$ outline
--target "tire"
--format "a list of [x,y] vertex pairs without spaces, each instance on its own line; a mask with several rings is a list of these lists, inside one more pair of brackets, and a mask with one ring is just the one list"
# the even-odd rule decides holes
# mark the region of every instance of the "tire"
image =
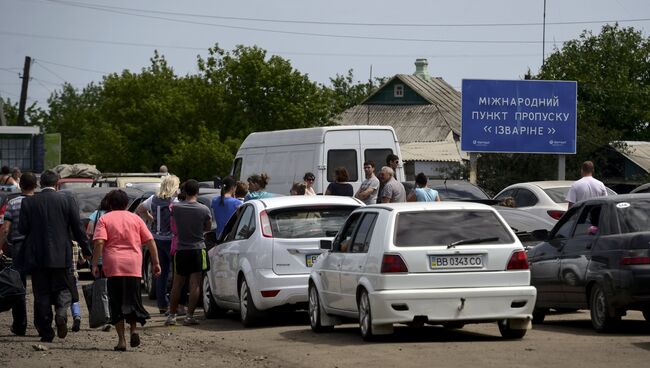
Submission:
[[323,326],[321,323],[321,316],[322,310],[321,306],[318,292],[315,286],[311,282],[308,289],[309,303],[309,309],[310,325],[313,332],[319,333],[324,332],[328,332],[333,330],[334,326]]
[[617,324],[620,319],[618,316],[614,317],[610,317],[611,308],[607,299],[607,296],[602,285],[597,284],[591,289],[590,300],[590,315],[593,328],[598,332],[606,332],[611,330]]
[[367,291],[363,289],[360,295],[358,300],[359,322],[360,330],[362,338],[366,341],[372,341],[375,337],[373,329],[371,308]]
[[506,339],[522,339],[526,335],[527,331],[526,329],[512,329],[509,325],[508,320],[503,320],[498,322],[498,326],[501,336]]
[[240,319],[242,323],[245,327],[249,327],[253,326],[256,322],[259,316],[259,312],[255,306],[246,280],[242,279],[239,290],[240,290]]
[[157,300],[156,289],[156,280],[153,276],[152,269],[150,262],[146,258],[145,265],[145,270],[144,287],[150,300]]
[[217,305],[211,292],[209,281],[207,275],[204,275],[203,279],[202,294],[204,314],[207,319],[214,319],[225,315],[226,311]]
[[548,308],[534,308],[532,316],[533,316],[532,321],[533,324],[541,324],[543,323],[547,313],[548,313]]

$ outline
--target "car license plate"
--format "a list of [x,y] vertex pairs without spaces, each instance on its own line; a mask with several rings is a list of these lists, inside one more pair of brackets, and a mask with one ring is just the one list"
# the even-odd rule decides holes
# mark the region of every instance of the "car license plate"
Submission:
[[312,267],[316,261],[320,254],[309,254],[307,255],[306,256],[306,266],[308,267]]
[[484,266],[483,261],[483,255],[431,255],[429,257],[430,265],[431,269],[452,269],[475,268],[481,268]]

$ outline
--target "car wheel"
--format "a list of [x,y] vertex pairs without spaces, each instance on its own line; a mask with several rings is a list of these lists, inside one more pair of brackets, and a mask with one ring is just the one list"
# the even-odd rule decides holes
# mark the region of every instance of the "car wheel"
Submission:
[[245,279],[242,279],[240,286],[240,318],[242,323],[245,327],[249,327],[253,325],[256,321],[257,317],[259,316],[259,312],[255,306],[251,295],[250,290]]
[[537,324],[541,324],[544,322],[546,314],[548,313],[548,308],[535,308],[532,314],[533,318],[532,319],[532,323]]
[[620,317],[614,317],[610,316],[611,308],[608,300],[602,285],[598,284],[592,288],[590,299],[590,312],[592,325],[597,332],[605,332],[611,330],[620,319]]
[[315,286],[310,283],[308,291],[309,299],[309,309],[310,325],[312,330],[317,333],[322,332],[332,331],[335,326],[323,326],[321,323],[321,316],[322,310],[321,306],[318,292]]
[[506,339],[520,339],[524,337],[527,333],[527,329],[513,329],[510,327],[509,320],[502,320],[498,322],[498,326],[501,336]]
[[217,318],[224,315],[226,311],[217,305],[211,292],[209,281],[207,275],[204,275],[203,280],[203,285],[202,289],[203,293],[203,305],[205,317],[208,319],[212,319]]
[[145,260],[145,275],[144,286],[148,296],[149,300],[156,300],[156,281],[153,275],[153,271],[150,262],[147,260]]
[[373,340],[374,336],[372,321],[372,317],[371,308],[367,291],[364,289],[361,293],[358,300],[359,322],[361,335],[364,340],[369,341]]

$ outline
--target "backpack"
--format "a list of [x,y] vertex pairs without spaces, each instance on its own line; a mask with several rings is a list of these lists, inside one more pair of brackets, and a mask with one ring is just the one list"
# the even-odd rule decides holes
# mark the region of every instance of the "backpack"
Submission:
[[151,209],[151,213],[154,219],[151,228],[152,233],[157,239],[162,237],[171,239],[173,236],[171,229],[171,214],[170,205],[172,198],[162,199],[155,196],[152,198]]

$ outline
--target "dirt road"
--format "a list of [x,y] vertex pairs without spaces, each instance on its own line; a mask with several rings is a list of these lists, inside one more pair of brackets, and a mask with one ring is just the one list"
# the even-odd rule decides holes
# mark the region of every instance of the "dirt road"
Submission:
[[[142,345],[122,353],[112,351],[117,339],[114,330],[107,332],[89,329],[85,320],[81,332],[69,333],[65,340],[55,338],[54,343],[44,344],[48,351],[36,351],[32,346],[40,344],[35,330],[31,324],[31,295],[28,302],[30,326],[25,337],[16,337],[10,333],[11,312],[0,313],[0,367],[228,367],[456,367],[547,367],[551,366],[628,367],[645,367],[650,359],[650,324],[646,323],[640,313],[631,313],[625,318],[619,331],[612,334],[597,334],[591,328],[588,312],[548,316],[545,325],[536,326],[521,341],[506,341],[501,339],[496,324],[469,325],[460,330],[448,330],[436,326],[419,328],[397,327],[394,334],[373,343],[365,343],[360,338],[357,325],[351,324],[337,327],[334,332],[318,335],[309,330],[307,313],[291,313],[272,315],[260,327],[244,329],[238,321],[236,313],[220,320],[201,320],[201,325],[168,327],[163,326],[164,317],[156,312],[155,302],[149,301],[143,296],[152,317],[141,332]],[[88,312],[82,304],[82,313]],[[202,311],[196,313],[202,317]]]

